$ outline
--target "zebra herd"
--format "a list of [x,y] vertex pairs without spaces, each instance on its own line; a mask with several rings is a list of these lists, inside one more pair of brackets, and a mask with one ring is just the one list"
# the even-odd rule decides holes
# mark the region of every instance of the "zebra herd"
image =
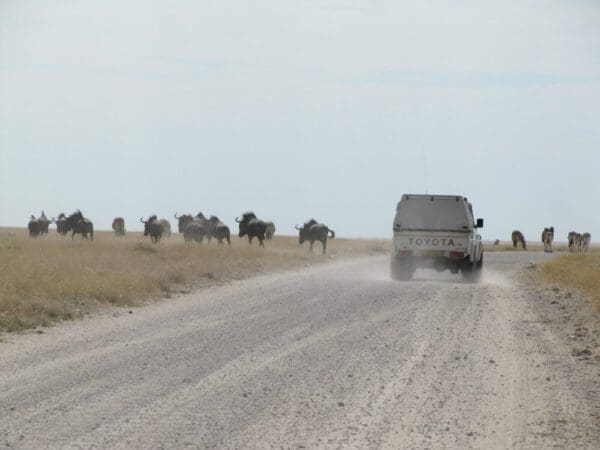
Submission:
[[[571,230],[568,235],[568,246],[570,252],[583,252],[588,251],[591,243],[591,234],[586,232],[582,234]],[[553,252],[552,245],[554,237],[554,226],[549,227],[545,227],[542,232],[541,237],[541,241],[544,245],[544,251],[549,253]],[[521,244],[522,249],[526,249],[526,242],[523,233],[518,230],[513,230],[511,237],[513,244],[513,248],[517,248]]]
[[[174,217],[178,222],[178,230],[183,236],[184,242],[189,243],[196,242],[201,244],[206,237],[209,244],[214,237],[221,246],[226,241],[231,247],[231,235],[229,227],[216,216],[212,215],[208,218],[200,211],[196,216],[175,213]],[[29,235],[33,238],[48,233],[49,223],[56,224],[57,232],[63,236],[72,231],[71,238],[80,233],[83,239],[93,239],[93,223],[78,210],[69,216],[61,212],[57,218],[48,219],[43,211],[37,219],[32,215],[28,224]],[[259,219],[253,212],[247,212],[235,219],[239,226],[239,238],[247,236],[250,245],[255,237],[259,242],[259,246],[264,247],[264,241],[273,239],[276,230],[274,222]],[[311,253],[315,241],[321,242],[323,253],[326,254],[327,238],[335,238],[335,233],[324,224],[318,222],[314,219],[309,219],[302,227],[296,226],[299,233],[299,244],[303,244],[305,240],[309,241]],[[171,224],[166,218],[159,219],[154,213],[145,220],[142,216],[139,221],[144,224],[144,236],[149,236],[152,243],[157,244],[162,238],[171,236]],[[125,220],[121,217],[115,217],[112,223],[112,228],[116,237],[125,236]]]
[[591,234],[587,232],[582,234],[574,231],[570,231],[568,235],[568,241],[569,251],[573,253],[576,252],[582,252],[588,251],[590,246],[591,240]]

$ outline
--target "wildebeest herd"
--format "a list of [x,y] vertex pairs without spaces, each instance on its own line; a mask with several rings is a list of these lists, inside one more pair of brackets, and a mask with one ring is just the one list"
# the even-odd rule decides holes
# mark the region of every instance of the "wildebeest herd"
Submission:
[[[568,246],[570,252],[583,252],[588,251],[591,243],[591,234],[586,232],[582,234],[574,231],[568,232]],[[541,241],[544,246],[544,251],[549,253],[553,252],[552,245],[554,238],[554,226],[544,227],[541,236]],[[517,248],[520,245],[522,249],[526,249],[526,243],[525,238],[522,232],[518,230],[514,230],[512,233],[511,238],[513,244],[513,248]]]
[[[208,244],[214,237],[221,246],[225,241],[231,247],[231,235],[229,227],[216,216],[212,215],[207,217],[200,211],[195,217],[190,214],[173,215],[178,222],[178,230],[183,236],[184,242],[189,243],[197,242],[201,244],[206,237]],[[69,216],[61,213],[55,218],[48,220],[44,212],[37,218],[32,215],[28,224],[29,235],[33,238],[47,234],[50,223],[54,223],[59,234],[64,236],[71,232],[72,240],[76,234],[81,234],[82,238],[93,240],[94,229],[92,221],[84,217],[79,209]],[[247,236],[250,246],[255,238],[259,241],[259,247],[265,247],[264,242],[273,239],[276,231],[275,224],[271,221],[262,220],[257,217],[254,212],[249,211],[236,218],[239,228],[239,238]],[[323,255],[327,249],[327,238],[335,238],[335,233],[327,225],[318,222],[314,219],[310,219],[301,227],[295,227],[299,232],[299,244],[309,241],[310,245],[309,249],[312,253],[314,241],[321,242]],[[157,215],[153,214],[146,221],[142,215],[140,222],[144,224],[144,236],[149,236],[152,243],[157,244],[162,238],[171,236],[171,224],[166,218],[158,219]],[[117,237],[124,236],[126,231],[124,218],[120,217],[115,217],[112,223],[112,229]]]
[[33,238],[48,234],[49,223],[53,223],[56,224],[57,230],[58,233],[64,236],[70,231],[72,232],[72,239],[77,234],[81,234],[83,238],[88,239],[89,234],[89,239],[93,240],[93,224],[89,219],[85,218],[79,210],[78,210],[69,216],[67,216],[63,213],[59,214],[58,218],[53,218],[49,221],[43,211],[37,219],[32,214],[28,226],[29,236]]

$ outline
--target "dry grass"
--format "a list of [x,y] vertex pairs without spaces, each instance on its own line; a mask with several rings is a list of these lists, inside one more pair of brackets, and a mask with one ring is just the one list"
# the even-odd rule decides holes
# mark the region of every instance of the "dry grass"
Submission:
[[[527,250],[523,250],[520,246],[516,248],[513,248],[512,242],[505,241],[501,241],[499,245],[493,245],[493,243],[487,242],[484,243],[484,250],[487,252],[510,251],[544,251],[543,243],[527,243]],[[557,242],[559,243],[554,243],[552,247],[555,252],[563,252],[568,251],[568,247],[567,243],[561,242]]]
[[570,253],[558,256],[540,265],[538,272],[541,277],[549,282],[577,289],[589,297],[596,311],[600,311],[600,249],[593,248],[592,251],[585,253]]
[[185,245],[181,236],[177,234],[155,246],[139,233],[129,232],[125,238],[117,238],[110,232],[97,232],[93,242],[58,236],[53,229],[47,237],[29,239],[25,229],[0,228],[0,331],[12,331],[35,327],[77,317],[106,305],[135,306],[153,298],[168,297],[174,292],[246,278],[258,274],[306,266],[346,257],[387,252],[391,246],[387,240],[352,240],[336,238],[328,241],[328,256],[322,256],[320,244],[315,243],[315,254],[308,253],[306,242],[303,248],[298,246],[296,237],[277,237],[263,249],[258,248],[257,241],[251,248],[244,239],[232,238],[232,248],[221,248],[214,242],[210,245]]

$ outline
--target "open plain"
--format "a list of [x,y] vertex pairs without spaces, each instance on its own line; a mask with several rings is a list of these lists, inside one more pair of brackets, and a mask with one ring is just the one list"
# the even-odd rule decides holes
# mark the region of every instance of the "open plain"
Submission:
[[83,240],[79,237],[59,236],[54,229],[46,236],[32,239],[27,236],[27,230],[20,228],[0,228],[0,333],[45,326],[64,320],[79,318],[107,307],[119,306],[134,307],[156,299],[167,299],[178,293],[217,286],[256,275],[310,266],[361,255],[373,255],[387,252],[390,246],[389,241],[378,239],[329,239],[327,255],[322,255],[320,243],[316,243],[314,253],[310,254],[306,244],[300,247],[297,236],[277,236],[260,249],[256,240],[251,247],[246,239],[233,238],[231,247],[218,245],[214,239],[210,245],[205,238],[203,244],[185,244],[180,233],[164,239],[158,244],[153,244],[139,232],[128,232],[125,237],[116,237],[112,232],[96,231],[94,241]]
[[428,271],[418,272],[413,282],[390,282],[388,256],[363,257],[236,281],[221,287],[175,296],[167,301],[131,310],[115,309],[44,330],[10,335],[0,347],[0,444],[20,448],[62,447],[73,448],[280,448],[365,448],[440,447],[595,448],[600,440],[600,374],[598,368],[598,325],[584,312],[590,305],[574,290],[534,284],[524,275],[549,256],[538,252],[500,252],[487,254],[482,282],[470,285],[451,275],[438,276]]

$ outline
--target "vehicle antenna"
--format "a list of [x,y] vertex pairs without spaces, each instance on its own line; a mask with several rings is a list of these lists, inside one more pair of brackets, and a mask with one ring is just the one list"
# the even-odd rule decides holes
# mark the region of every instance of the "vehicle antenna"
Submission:
[[422,143],[422,153],[424,166],[425,184],[425,194],[428,195],[428,180],[427,165],[426,156],[424,148],[424,146]]

